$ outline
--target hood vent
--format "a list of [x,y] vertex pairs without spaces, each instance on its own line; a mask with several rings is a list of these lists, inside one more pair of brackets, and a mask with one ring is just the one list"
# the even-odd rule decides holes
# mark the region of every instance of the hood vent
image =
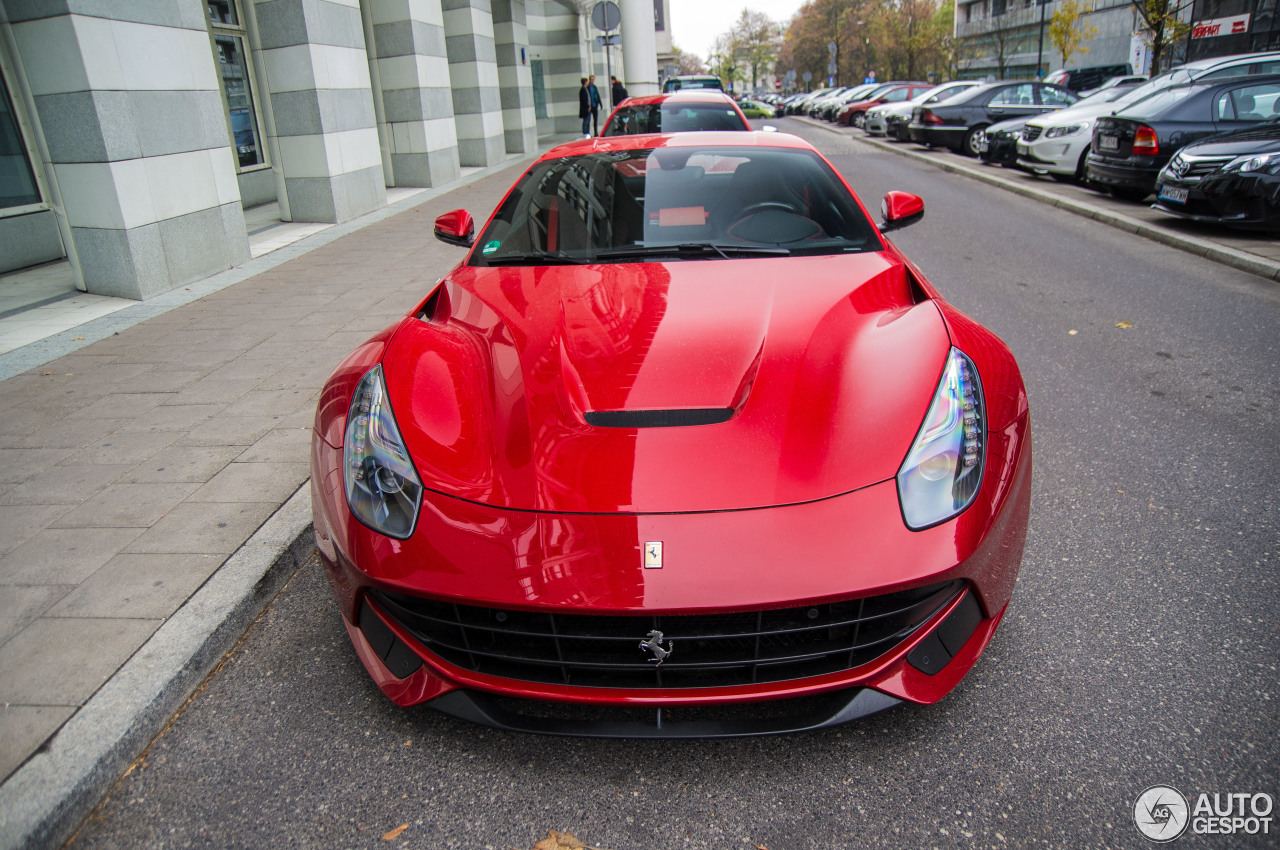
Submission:
[[617,428],[647,428],[693,426],[717,424],[728,421],[734,414],[733,408],[703,408],[699,409],[644,410],[591,411],[584,413],[586,422],[594,427]]

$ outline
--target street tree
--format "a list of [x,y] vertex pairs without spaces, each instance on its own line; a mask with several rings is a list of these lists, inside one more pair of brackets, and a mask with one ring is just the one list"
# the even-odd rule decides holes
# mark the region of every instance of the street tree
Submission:
[[1193,0],[1129,0],[1131,4],[1141,18],[1150,37],[1151,59],[1151,74],[1157,74],[1161,68],[1161,60],[1168,46],[1177,43],[1187,36],[1189,26],[1181,20],[1181,15],[1191,4]]
[[1060,0],[1059,8],[1053,13],[1048,29],[1051,42],[1062,58],[1062,66],[1067,68],[1073,55],[1089,53],[1090,48],[1082,42],[1091,40],[1100,31],[1084,17],[1084,6],[1077,0]]
[[731,48],[745,73],[749,67],[749,75],[745,74],[751,86],[757,86],[762,75],[775,67],[782,40],[780,25],[764,13],[744,8],[730,31]]

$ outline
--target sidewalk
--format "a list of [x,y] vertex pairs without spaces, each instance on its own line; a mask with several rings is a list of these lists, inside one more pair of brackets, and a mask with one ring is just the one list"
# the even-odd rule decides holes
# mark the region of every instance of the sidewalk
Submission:
[[[308,465],[311,422],[320,386],[337,362],[363,340],[408,312],[464,253],[432,238],[434,217],[461,206],[482,219],[495,207],[528,157],[477,172],[468,182],[418,195],[403,212],[393,208],[341,225],[235,270],[130,307],[0,358],[10,368],[23,357],[43,364],[0,383],[0,719],[0,847],[60,844],[153,737],[311,550]],[[73,349],[85,346],[45,363],[47,346]]]
[[1047,176],[1041,177],[1015,169],[992,165],[943,149],[928,149],[913,143],[892,142],[868,135],[861,131],[802,116],[789,116],[784,120],[795,120],[839,135],[991,184],[1001,188],[1205,258],[1275,281],[1280,281],[1280,241],[1272,234],[1250,232],[1186,221],[1151,209],[1149,204],[1123,201],[1076,184],[1060,183]]

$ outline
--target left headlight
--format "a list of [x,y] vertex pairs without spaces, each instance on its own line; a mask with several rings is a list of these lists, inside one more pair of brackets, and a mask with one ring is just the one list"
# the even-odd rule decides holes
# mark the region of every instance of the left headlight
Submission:
[[898,492],[905,522],[912,530],[919,530],[942,522],[962,512],[972,503],[978,492],[983,472],[986,437],[985,407],[979,376],[973,362],[956,348],[951,348],[942,377],[920,430],[897,476]]
[[1067,136],[1076,134],[1088,128],[1089,124],[1073,124],[1073,125],[1062,127],[1054,127],[1047,130],[1045,134],[1045,139]]
[[365,374],[356,387],[348,413],[343,446],[344,485],[349,508],[362,523],[383,534],[398,539],[407,539],[412,533],[421,502],[422,486],[399,431],[389,401],[380,364]]

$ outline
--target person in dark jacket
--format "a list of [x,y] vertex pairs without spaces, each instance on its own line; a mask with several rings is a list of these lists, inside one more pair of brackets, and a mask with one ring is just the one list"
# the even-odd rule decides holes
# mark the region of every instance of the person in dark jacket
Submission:
[[588,78],[583,76],[580,80],[579,101],[579,117],[583,122],[582,126],[583,138],[590,138],[591,117],[592,113],[590,96],[587,88]]
[[623,85],[616,76],[611,76],[611,98],[614,109],[624,100],[628,97],[627,91]]
[[599,130],[598,117],[600,108],[602,104],[602,99],[595,83],[595,75],[591,74],[588,79],[587,89],[589,97],[591,116],[594,127],[594,135],[599,135]]

